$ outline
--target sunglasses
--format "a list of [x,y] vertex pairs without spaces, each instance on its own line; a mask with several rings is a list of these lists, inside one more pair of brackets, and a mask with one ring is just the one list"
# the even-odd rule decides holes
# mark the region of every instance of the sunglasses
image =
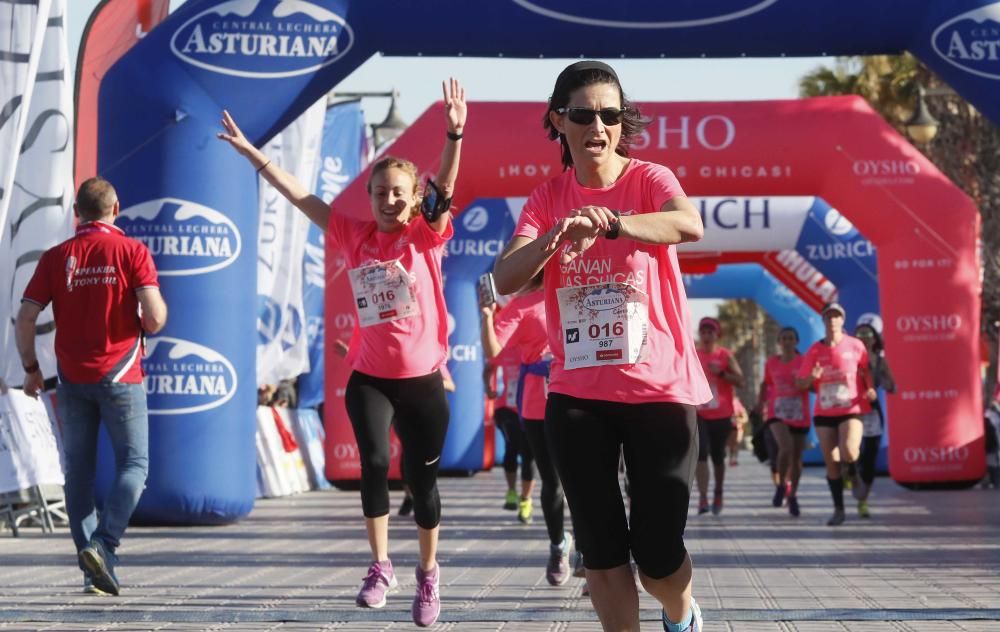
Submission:
[[566,114],[569,120],[574,123],[582,125],[590,125],[594,120],[596,116],[600,116],[602,123],[606,126],[615,126],[621,124],[626,110],[615,108],[604,108],[600,110],[596,110],[579,107],[562,107],[555,110],[558,114]]

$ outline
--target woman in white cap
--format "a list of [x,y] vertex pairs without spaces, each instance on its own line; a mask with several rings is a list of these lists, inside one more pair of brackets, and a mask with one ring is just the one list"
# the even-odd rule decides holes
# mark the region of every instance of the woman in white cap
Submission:
[[876,396],[868,366],[868,352],[863,342],[844,332],[845,310],[839,303],[830,303],[823,308],[822,315],[826,331],[825,337],[814,344],[807,350],[797,376],[797,382],[801,390],[815,389],[817,393],[814,404],[813,419],[826,466],[827,480],[834,506],[834,513],[827,522],[827,526],[839,526],[845,519],[843,497],[844,483],[842,463],[846,466],[848,479],[855,477],[855,464],[859,457],[863,429],[862,416],[871,409],[870,403]]

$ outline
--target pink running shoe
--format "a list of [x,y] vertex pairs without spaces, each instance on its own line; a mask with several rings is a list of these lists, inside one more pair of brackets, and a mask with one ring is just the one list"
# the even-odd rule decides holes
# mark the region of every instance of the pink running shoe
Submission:
[[437,621],[440,613],[439,578],[440,566],[436,565],[432,571],[423,571],[418,564],[416,569],[417,589],[411,612],[414,623],[419,627],[429,627]]
[[356,599],[357,606],[377,609],[385,606],[387,594],[399,586],[390,560],[376,561],[371,564]]

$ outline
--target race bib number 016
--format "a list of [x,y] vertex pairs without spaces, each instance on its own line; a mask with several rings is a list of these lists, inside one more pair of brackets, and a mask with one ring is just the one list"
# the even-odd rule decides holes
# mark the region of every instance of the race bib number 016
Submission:
[[565,369],[622,364],[633,364],[637,362],[645,344],[648,325],[648,295],[631,285],[620,283],[607,283],[563,288],[557,290],[562,328],[564,335]]
[[399,261],[388,261],[349,270],[349,275],[358,315],[360,327],[367,327],[420,314],[413,286],[408,273]]

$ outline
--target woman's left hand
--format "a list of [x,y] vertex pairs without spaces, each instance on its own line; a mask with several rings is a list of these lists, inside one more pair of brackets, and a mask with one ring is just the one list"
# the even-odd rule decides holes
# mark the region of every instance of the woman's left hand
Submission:
[[448,81],[442,82],[443,97],[445,108],[446,120],[448,127],[448,131],[458,134],[462,133],[467,119],[467,105],[465,99],[465,90],[456,78],[450,78]]
[[865,394],[869,402],[873,402],[877,400],[877,393],[875,389],[869,387]]

